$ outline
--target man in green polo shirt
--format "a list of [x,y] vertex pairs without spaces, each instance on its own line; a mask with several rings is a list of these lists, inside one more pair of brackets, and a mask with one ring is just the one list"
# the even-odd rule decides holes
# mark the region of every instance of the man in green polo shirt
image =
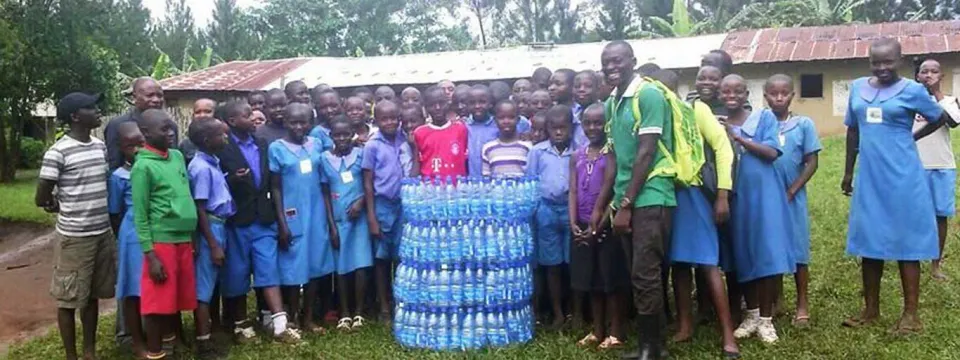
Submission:
[[[665,348],[664,339],[662,267],[669,247],[669,234],[672,208],[676,206],[673,177],[659,175],[667,164],[658,146],[659,141],[669,151],[673,151],[672,117],[669,105],[661,92],[653,86],[645,86],[644,80],[633,71],[637,63],[632,47],[624,41],[613,41],[604,48],[601,58],[602,68],[608,84],[617,87],[608,101],[607,109],[608,135],[616,166],[614,171],[607,171],[604,189],[613,188],[612,204],[608,190],[601,196],[593,214],[602,213],[602,206],[610,205],[615,214],[613,221],[614,233],[622,239],[632,256],[630,267],[635,305],[639,315],[640,346],[635,353],[624,354],[623,359],[660,359]],[[633,101],[637,101],[641,119],[634,118]]]

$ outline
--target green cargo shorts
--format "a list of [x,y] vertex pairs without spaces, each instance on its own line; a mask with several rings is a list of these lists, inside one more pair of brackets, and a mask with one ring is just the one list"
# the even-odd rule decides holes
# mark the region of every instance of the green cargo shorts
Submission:
[[107,230],[104,234],[86,237],[70,237],[57,233],[54,246],[54,269],[51,284],[50,293],[57,301],[58,308],[77,309],[84,307],[91,299],[108,299],[114,297],[117,267],[117,258],[116,241],[112,231]]

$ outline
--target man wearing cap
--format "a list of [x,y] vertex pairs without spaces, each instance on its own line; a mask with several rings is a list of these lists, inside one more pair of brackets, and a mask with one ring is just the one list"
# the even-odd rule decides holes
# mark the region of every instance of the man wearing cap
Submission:
[[[157,81],[148,77],[142,77],[134,80],[132,86],[134,106],[125,113],[119,116],[114,118],[109,122],[104,130],[104,135],[107,148],[107,158],[110,170],[115,169],[123,165],[124,160],[120,152],[119,133],[118,135],[119,124],[132,121],[137,121],[140,117],[143,111],[150,109],[162,109],[164,104],[163,90]],[[179,130],[177,124],[171,120],[174,130],[174,139],[173,144],[179,144]]]
[[95,358],[95,342],[98,313],[98,299],[113,298],[116,275],[116,242],[111,229],[107,206],[107,186],[108,170],[105,145],[102,141],[91,136],[91,131],[101,125],[99,106],[102,99],[100,94],[71,93],[62,98],[57,107],[57,119],[69,127],[69,131],[45,152],[43,157],[35,199],[36,205],[51,213],[57,213],[56,235],[54,247],[54,268],[50,292],[57,302],[58,312],[58,324],[67,359],[77,359],[75,325],[75,311],[81,309],[84,358]]

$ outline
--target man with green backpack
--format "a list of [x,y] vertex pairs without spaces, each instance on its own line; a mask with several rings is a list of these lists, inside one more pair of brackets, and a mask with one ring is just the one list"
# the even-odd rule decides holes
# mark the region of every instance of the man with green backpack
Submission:
[[696,178],[704,162],[703,139],[696,126],[692,109],[661,83],[635,74],[636,60],[632,47],[625,41],[613,41],[605,47],[601,56],[602,69],[609,85],[617,87],[605,104],[607,121],[608,147],[616,165],[608,168],[604,188],[593,213],[596,230],[608,204],[614,215],[612,222],[614,233],[622,238],[628,254],[632,254],[630,269],[634,295],[634,304],[639,316],[639,347],[636,352],[625,354],[625,359],[659,359],[666,355],[664,331],[662,267],[669,251],[672,208],[676,206],[675,185],[689,184]]

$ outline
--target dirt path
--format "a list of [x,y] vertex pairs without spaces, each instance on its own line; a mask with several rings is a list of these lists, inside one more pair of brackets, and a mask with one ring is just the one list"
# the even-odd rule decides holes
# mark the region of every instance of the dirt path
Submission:
[[[45,333],[56,321],[55,303],[48,293],[52,271],[53,250],[51,242],[54,234],[51,228],[36,225],[5,222],[0,222],[0,290],[0,335],[0,358],[4,355],[11,344]],[[114,301],[101,301],[101,311],[112,311]]]

